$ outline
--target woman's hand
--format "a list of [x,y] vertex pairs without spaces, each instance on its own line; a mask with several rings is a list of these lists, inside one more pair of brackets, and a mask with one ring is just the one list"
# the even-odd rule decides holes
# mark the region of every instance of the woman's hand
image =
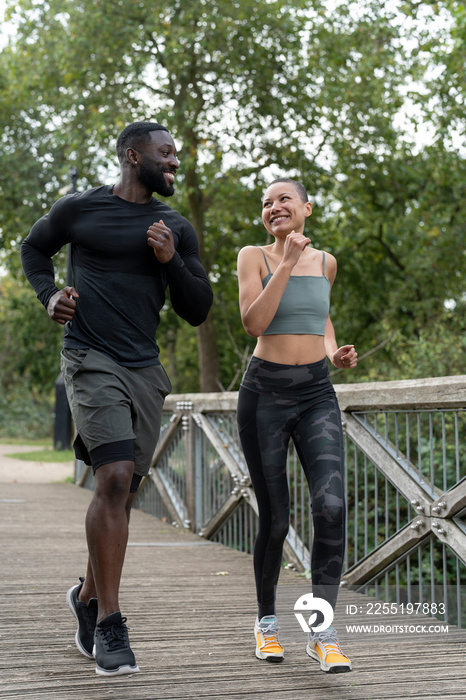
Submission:
[[336,368],[343,369],[351,369],[357,366],[357,353],[354,348],[354,345],[344,345],[337,350],[333,355],[331,359],[332,363]]
[[300,233],[293,230],[286,237],[284,245],[284,249],[282,263],[291,263],[293,268],[299,260],[302,253],[307,246],[311,244],[311,240]]

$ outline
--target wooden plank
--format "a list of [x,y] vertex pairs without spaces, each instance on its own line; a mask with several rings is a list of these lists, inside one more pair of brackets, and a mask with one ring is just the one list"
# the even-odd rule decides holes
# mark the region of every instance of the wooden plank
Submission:
[[452,549],[462,561],[466,565],[466,536],[464,532],[455,522],[441,518],[434,518],[432,522],[431,526],[434,533],[438,538]]
[[[359,422],[350,415],[345,415],[346,430],[347,434],[377,467],[404,496],[409,501],[417,500],[424,509],[424,514],[429,515],[432,499],[415,480],[380,444]],[[440,490],[437,489],[439,497],[441,494]]]
[[207,410],[210,412],[215,411],[236,411],[238,392],[214,392],[210,393],[201,393],[171,394],[165,399],[164,406],[164,410],[182,413],[184,409],[179,405],[188,402],[191,406],[189,410],[196,412]]
[[466,404],[466,375],[408,380],[335,385],[338,400],[342,411],[365,410],[394,410],[411,409],[464,408]]
[[160,474],[157,469],[152,468],[149,474],[146,478],[152,481],[159,494],[166,509],[170,515],[172,522],[176,522],[181,527],[185,527],[184,521],[177,508],[173,502],[170,495]]
[[[433,516],[443,518],[453,517],[457,513],[466,507],[466,478],[464,478],[450,490],[440,496],[434,504],[433,502],[431,511]],[[438,508],[438,510],[434,510],[434,508]]]
[[[111,697],[128,700],[308,700],[312,698],[351,700],[414,699],[458,700],[464,696],[466,669],[464,662],[466,631],[453,628],[447,633],[357,633],[347,629],[347,623],[364,624],[370,621],[363,609],[368,598],[347,590],[341,590],[335,622],[342,647],[352,657],[353,673],[328,676],[305,653],[306,638],[295,619],[293,609],[295,601],[310,589],[310,582],[289,570],[282,571],[277,592],[278,612],[286,655],[284,664],[268,664],[255,659],[253,628],[256,612],[252,557],[204,540],[181,528],[175,528],[137,510],[131,515],[130,538],[122,580],[121,599],[122,613],[127,615],[131,642],[142,673],[105,679],[95,674],[93,661],[81,656],[74,646],[75,622],[65,603],[66,590],[84,573],[87,558],[83,519],[92,494],[69,484],[1,484],[0,521],[0,671],[2,700],[78,700]],[[379,615],[378,625],[405,625],[405,615]],[[358,615],[348,616],[345,611],[348,604],[358,607]],[[426,622],[426,618],[411,618],[412,623]]]
[[243,497],[240,492],[233,492],[216,512],[212,518],[206,523],[202,527],[200,534],[203,537],[210,539],[215,536],[216,533],[236,508],[239,502]]
[[250,484],[250,480],[249,475],[245,475],[223,443],[223,442],[206,417],[200,413],[196,413],[192,416],[202,430],[215,449],[230,472],[241,484],[248,485]]
[[158,443],[151,462],[151,468],[156,468],[157,464],[160,460],[169,446],[172,440],[174,435],[177,431],[182,418],[181,415],[175,415],[169,426],[165,431],[161,439]]
[[348,585],[353,586],[360,585],[369,581],[380,572],[400,557],[422,539],[426,537],[430,532],[430,518],[419,517],[415,519],[414,528],[413,523],[407,524],[404,528],[387,540],[378,548],[344,573],[343,579]]
[[[342,411],[379,409],[386,410],[452,408],[464,408],[466,404],[466,375],[381,382],[366,382],[334,385]],[[193,411],[236,411],[238,392],[221,392],[213,393],[172,394],[165,399],[165,410],[178,412],[177,404],[186,401],[191,402]]]

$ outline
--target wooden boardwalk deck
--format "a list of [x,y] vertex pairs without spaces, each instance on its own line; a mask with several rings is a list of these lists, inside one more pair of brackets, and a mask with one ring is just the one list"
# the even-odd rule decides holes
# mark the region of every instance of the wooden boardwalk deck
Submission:
[[[255,612],[251,557],[202,540],[136,510],[132,517],[130,539],[122,584],[122,611],[128,618],[131,642],[142,673],[105,679],[95,674],[93,662],[80,655],[74,645],[75,623],[65,603],[65,593],[84,571],[86,552],[83,530],[84,516],[91,494],[71,484],[0,484],[0,697],[45,699],[188,700],[227,698],[234,700],[321,700],[466,699],[466,631],[450,628],[448,634],[358,634],[346,631],[346,624],[369,624],[368,615],[346,616],[346,605],[365,602],[361,595],[342,590],[335,622],[343,648],[352,657],[354,672],[329,677],[304,653],[305,637],[292,613],[295,600],[309,589],[307,580],[291,571],[283,571],[278,594],[281,637],[286,649],[285,663],[276,665],[258,661],[254,655],[253,624]],[[429,624],[425,617],[415,620],[399,614],[378,617],[378,625]]]

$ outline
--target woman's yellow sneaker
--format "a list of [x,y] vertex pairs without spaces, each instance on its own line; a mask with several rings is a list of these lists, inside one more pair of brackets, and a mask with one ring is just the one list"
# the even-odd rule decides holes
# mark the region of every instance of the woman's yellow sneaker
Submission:
[[260,621],[256,618],[254,629],[256,640],[256,649],[255,653],[257,658],[273,662],[279,662],[283,661],[284,655],[284,650],[278,639],[278,621],[276,616],[263,616]]
[[351,662],[349,658],[344,655],[340,648],[336,635],[336,630],[332,627],[321,632],[317,633],[309,632],[309,641],[306,648],[307,655],[319,662],[322,671],[330,673],[342,673],[351,671]]

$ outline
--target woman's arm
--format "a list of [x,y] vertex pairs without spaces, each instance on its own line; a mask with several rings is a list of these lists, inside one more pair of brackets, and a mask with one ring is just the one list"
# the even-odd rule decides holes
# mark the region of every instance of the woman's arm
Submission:
[[259,337],[270,324],[274,317],[292,271],[302,252],[309,245],[310,240],[299,233],[292,232],[287,237],[285,244],[283,257],[265,288],[262,287],[261,272],[262,254],[257,247],[249,246],[241,250],[238,256],[239,303],[242,322],[247,333],[254,337]]
[[[336,340],[334,328],[329,314],[327,318],[324,342],[327,356],[333,365],[338,368],[343,369],[354,368],[357,364],[357,353],[354,348],[354,345],[345,345],[339,348]],[[331,255],[327,254],[327,276],[332,287],[336,277],[337,269],[336,259]]]
[[324,343],[327,356],[335,367],[342,369],[354,368],[357,364],[357,353],[354,348],[354,345],[345,345],[339,348],[336,341],[334,328],[329,315],[328,315],[327,319]]

